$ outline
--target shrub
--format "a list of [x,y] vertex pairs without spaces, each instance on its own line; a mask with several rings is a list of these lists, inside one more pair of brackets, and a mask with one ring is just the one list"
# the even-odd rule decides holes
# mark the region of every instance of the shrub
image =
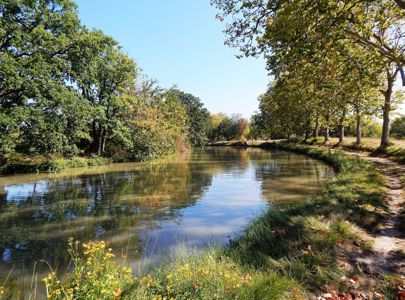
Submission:
[[392,122],[391,127],[391,135],[396,138],[400,139],[405,138],[405,115],[404,115],[397,118]]

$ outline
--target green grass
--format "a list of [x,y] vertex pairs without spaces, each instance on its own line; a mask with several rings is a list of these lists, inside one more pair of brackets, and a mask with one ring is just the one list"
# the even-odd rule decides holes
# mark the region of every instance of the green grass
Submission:
[[[324,192],[298,205],[272,207],[264,214],[256,220],[236,239],[232,241],[229,247],[207,249],[202,254],[184,253],[164,263],[156,270],[146,276],[136,277],[122,277],[122,266],[91,258],[88,264],[89,254],[78,254],[74,256],[76,268],[63,283],[50,283],[47,290],[55,296],[50,299],[69,299],[63,296],[63,291],[70,291],[73,296],[81,295],[85,290],[88,299],[113,299],[99,294],[103,290],[108,295],[118,295],[123,299],[308,299],[326,290],[349,290],[350,286],[341,280],[344,276],[348,278],[360,272],[355,268],[342,268],[340,264],[342,250],[349,249],[368,251],[370,247],[367,236],[363,231],[374,232],[386,217],[387,211],[384,202],[386,197],[384,181],[379,172],[364,160],[348,156],[331,149],[284,143],[268,143],[261,146],[283,149],[302,153],[328,162],[338,172],[326,186]],[[388,285],[384,277],[374,279],[373,289],[386,294],[387,299],[394,299],[395,289]],[[96,257],[102,257],[107,254],[99,253]],[[102,286],[102,289],[90,287]]]
[[401,140],[390,138],[391,145],[383,150],[379,148],[380,142],[380,138],[375,138],[371,137],[362,139],[362,143],[358,145],[354,142],[356,141],[355,137],[345,137],[343,144],[338,144],[338,139],[332,137],[326,144],[323,137],[320,137],[315,140],[311,138],[306,141],[308,144],[317,145],[322,145],[330,147],[339,147],[348,150],[353,150],[369,152],[373,155],[378,156],[389,158],[401,164],[405,164],[405,140]]
[[231,140],[229,141],[221,141],[210,143],[209,142],[209,146],[246,146],[249,144],[245,141],[235,140]]
[[148,275],[137,280],[123,293],[124,298],[133,299],[199,299],[305,299],[305,292],[297,283],[285,276],[280,275],[276,272],[264,272],[255,268],[241,265],[236,263],[232,258],[224,255],[223,249],[216,248],[205,251],[202,255],[189,254],[177,255],[175,261],[166,264],[153,275]]
[[70,168],[77,168],[91,166],[97,166],[106,164],[111,163],[111,159],[103,157],[80,157],[66,158],[55,156],[48,157],[40,156],[29,156],[18,154],[8,157],[5,161],[0,167],[0,174],[11,174],[26,173],[49,172],[59,172],[65,169]]

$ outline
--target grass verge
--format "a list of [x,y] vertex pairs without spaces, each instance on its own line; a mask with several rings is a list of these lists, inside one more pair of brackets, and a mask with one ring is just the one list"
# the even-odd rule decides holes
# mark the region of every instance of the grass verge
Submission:
[[[49,299],[76,299],[85,294],[87,299],[309,299],[322,292],[333,290],[343,294],[351,292],[357,283],[352,279],[362,275],[346,261],[344,253],[351,251],[370,251],[370,246],[362,230],[373,232],[388,214],[384,203],[386,195],[383,179],[377,170],[365,161],[342,154],[333,150],[294,144],[276,143],[278,144],[263,144],[262,147],[278,148],[302,153],[326,161],[338,171],[336,175],[326,186],[324,192],[298,205],[290,206],[273,207],[255,221],[235,240],[227,248],[207,249],[202,255],[184,254],[164,264],[151,274],[139,277],[129,276],[129,271],[125,266],[116,264],[111,261],[111,250],[102,242],[84,244],[81,248],[80,243],[71,243],[69,251],[75,267],[61,283],[53,272],[46,279],[48,295]],[[385,294],[387,299],[394,299],[395,289],[391,289],[384,278],[373,278],[373,284],[367,288]]]
[[105,165],[106,164],[111,163],[111,159],[103,157],[74,157],[69,159],[60,157],[28,156],[16,154],[11,157],[7,158],[4,163],[0,167],[0,174],[12,174],[27,173],[50,172],[59,172],[65,169],[70,168],[77,168],[81,167]]
[[362,144],[356,144],[355,140],[351,137],[345,138],[345,142],[342,144],[338,144],[338,139],[334,138],[330,138],[330,142],[325,142],[323,137],[319,137],[316,139],[310,138],[305,142],[312,145],[322,145],[330,147],[339,147],[346,150],[355,151],[359,151],[370,152],[372,155],[382,157],[388,158],[401,164],[405,164],[405,141],[392,139],[391,141],[391,145],[384,149],[379,148],[380,139],[376,138],[364,138]]

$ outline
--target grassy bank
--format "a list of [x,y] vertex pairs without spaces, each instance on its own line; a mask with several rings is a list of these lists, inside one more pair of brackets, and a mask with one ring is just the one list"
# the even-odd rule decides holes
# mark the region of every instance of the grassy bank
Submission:
[[[324,192],[298,205],[291,206],[273,207],[255,221],[235,240],[226,248],[208,249],[203,254],[197,255],[188,253],[166,262],[153,273],[140,277],[132,277],[127,266],[113,263],[111,249],[103,242],[81,244],[72,240],[69,251],[75,267],[64,282],[58,281],[57,275],[52,273],[46,278],[46,282],[50,299],[79,299],[85,295],[87,299],[310,299],[326,291],[338,291],[343,294],[354,291],[362,283],[356,279],[363,274],[348,261],[349,254],[355,252],[366,252],[370,250],[367,233],[376,231],[387,213],[384,203],[385,197],[385,189],[383,179],[376,169],[363,160],[347,156],[333,150],[293,144],[263,144],[262,147],[273,147],[303,153],[331,164],[337,172],[335,177],[325,186]],[[383,294],[389,299],[394,299],[396,278],[370,278],[373,283],[368,283],[368,288]]]
[[[380,138],[363,138],[361,144],[356,144],[356,137],[345,137],[344,142],[340,144],[338,138],[330,137],[329,141],[325,142],[323,137],[319,137],[315,139],[311,138],[306,140],[305,144],[316,146],[326,146],[330,148],[338,148],[353,151],[360,151],[369,152],[373,155],[388,158],[401,164],[405,164],[405,140],[391,139],[391,145],[383,150],[379,148],[380,142]],[[243,142],[236,140],[229,141],[224,141],[214,142],[209,145],[214,146],[261,146],[267,143],[266,141],[258,141],[254,140]],[[281,141],[285,142],[287,140],[274,140],[270,143],[277,143]]]
[[103,157],[80,157],[66,158],[55,156],[46,157],[42,156],[29,156],[16,154],[9,157],[4,160],[3,164],[0,165],[0,174],[13,174],[26,173],[49,172],[58,172],[65,169],[70,168],[75,168],[91,166],[95,166],[104,165],[112,162],[111,159]]
[[346,150],[355,151],[362,151],[369,152],[373,155],[383,157],[385,157],[402,164],[405,164],[405,140],[391,139],[391,145],[383,150],[379,148],[380,142],[380,138],[363,138],[362,143],[358,145],[354,137],[345,137],[343,144],[338,144],[338,138],[332,138],[327,142],[325,142],[323,137],[319,137],[316,139],[308,139],[306,142],[313,145],[321,145],[330,147],[334,148],[338,147]]

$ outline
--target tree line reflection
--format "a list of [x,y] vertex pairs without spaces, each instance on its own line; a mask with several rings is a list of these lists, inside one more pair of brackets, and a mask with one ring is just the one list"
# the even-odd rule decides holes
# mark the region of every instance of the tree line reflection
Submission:
[[66,251],[68,238],[73,237],[81,241],[97,239],[111,240],[114,249],[125,249],[129,260],[140,259],[144,255],[143,232],[158,230],[163,221],[174,222],[181,222],[182,210],[195,204],[211,186],[214,176],[222,174],[236,178],[246,176],[248,168],[254,168],[254,181],[260,182],[263,200],[272,201],[295,201],[304,194],[309,194],[316,191],[330,168],[318,162],[292,153],[227,147],[228,148],[211,148],[201,151],[185,153],[155,162],[136,164],[115,164],[103,169],[100,173],[67,175],[54,177],[48,175],[32,176],[32,181],[0,185],[0,259],[0,276],[6,275],[11,266],[15,265],[16,270],[24,269],[31,270],[37,260],[46,260],[52,267],[65,266],[69,261]]

